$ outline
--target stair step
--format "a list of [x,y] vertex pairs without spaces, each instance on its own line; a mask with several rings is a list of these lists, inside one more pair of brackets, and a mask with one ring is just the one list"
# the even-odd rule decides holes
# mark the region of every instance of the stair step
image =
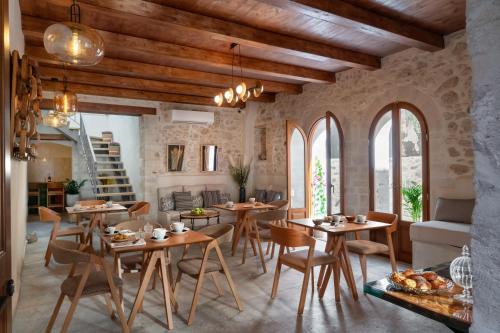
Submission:
[[124,172],[127,170],[125,169],[122,168],[118,169],[97,169],[97,172]]
[[94,152],[97,151],[109,151],[109,148],[93,147]]
[[99,176],[95,178],[99,180],[110,179],[127,179],[130,177],[126,176]]
[[120,161],[96,161],[96,164],[121,164],[124,162]]
[[103,154],[96,154],[96,158],[102,157],[111,158],[111,157],[116,158],[120,158],[121,155],[117,155]]
[[126,183],[128,184],[112,184],[100,185],[96,185],[97,188],[105,188],[122,187],[130,187],[133,185]]
[[135,195],[135,192],[111,192],[109,193],[100,193],[95,195],[98,197],[104,197],[121,196],[126,196]]

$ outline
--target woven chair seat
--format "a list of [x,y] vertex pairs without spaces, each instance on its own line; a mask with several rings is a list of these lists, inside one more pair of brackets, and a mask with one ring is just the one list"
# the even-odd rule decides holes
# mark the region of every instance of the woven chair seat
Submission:
[[[105,272],[101,271],[95,271],[90,273],[88,279],[82,292],[82,296],[88,296],[101,294],[110,292],[110,288],[108,284]],[[79,283],[82,276],[78,275],[76,276],[70,277],[64,280],[61,286],[61,292],[66,295],[70,297],[74,297]],[[113,279],[114,283],[117,288],[121,289],[123,284],[122,279],[114,275]]]

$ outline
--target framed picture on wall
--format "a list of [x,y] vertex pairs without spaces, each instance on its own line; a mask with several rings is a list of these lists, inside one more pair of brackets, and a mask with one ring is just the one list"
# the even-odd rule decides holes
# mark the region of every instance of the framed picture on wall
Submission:
[[167,169],[169,172],[173,172],[182,171],[185,146],[183,145],[170,145],[170,143],[167,147]]

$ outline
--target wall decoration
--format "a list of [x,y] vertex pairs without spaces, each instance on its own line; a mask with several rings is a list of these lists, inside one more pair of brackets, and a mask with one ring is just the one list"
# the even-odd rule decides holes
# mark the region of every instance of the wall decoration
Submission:
[[37,124],[42,120],[42,116],[39,104],[42,97],[42,91],[41,82],[38,72],[38,63],[24,54],[21,59],[18,52],[15,49],[12,54],[11,101],[11,130],[10,134],[11,140],[11,150],[13,158],[20,160],[29,160],[36,157],[36,146],[30,141],[38,138],[37,128]]
[[167,170],[170,172],[175,172],[182,171],[184,155],[185,147],[184,145],[168,145],[167,148]]
[[202,172],[213,172],[218,171],[218,147],[215,145],[202,145],[201,150],[201,156]]
[[258,160],[263,161],[267,160],[267,136],[266,127],[256,127],[255,130],[255,145],[256,151],[255,153],[258,159]]

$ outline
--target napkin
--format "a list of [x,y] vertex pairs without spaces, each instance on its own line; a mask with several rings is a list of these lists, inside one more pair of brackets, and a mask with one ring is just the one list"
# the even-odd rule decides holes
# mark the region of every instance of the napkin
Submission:
[[123,247],[134,246],[142,246],[146,245],[146,241],[143,239],[141,239],[134,243],[134,241],[118,243],[112,243],[109,245],[113,248]]

